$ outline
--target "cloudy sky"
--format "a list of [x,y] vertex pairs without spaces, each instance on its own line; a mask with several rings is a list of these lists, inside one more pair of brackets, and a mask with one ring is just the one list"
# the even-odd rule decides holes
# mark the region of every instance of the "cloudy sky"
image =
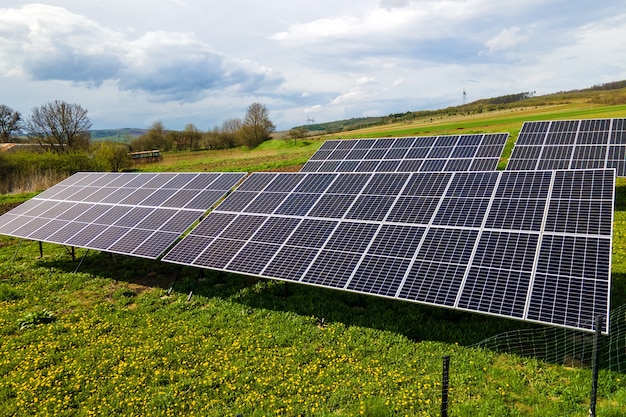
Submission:
[[307,2],[279,0],[148,0],[54,0],[37,2],[0,0],[0,101],[28,117],[32,108],[58,98],[87,108],[95,129],[131,127],[146,128],[159,119],[169,129],[181,129],[189,122],[206,131],[230,118],[242,118],[252,102],[265,103],[279,131],[307,123],[308,118],[317,122],[461,105],[465,89],[468,101],[527,91],[544,94],[626,79],[626,0],[577,1],[567,0],[322,0]]

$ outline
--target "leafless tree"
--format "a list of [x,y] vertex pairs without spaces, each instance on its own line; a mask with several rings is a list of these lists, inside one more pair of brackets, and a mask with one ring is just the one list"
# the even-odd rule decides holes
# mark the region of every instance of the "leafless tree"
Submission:
[[269,118],[269,113],[265,105],[258,103],[252,103],[248,108],[243,124],[242,133],[242,139],[243,145],[250,147],[256,147],[261,143],[271,138],[271,133],[275,132],[275,126]]
[[90,134],[89,131],[92,125],[91,121],[87,114],[87,110],[78,105],[59,100],[56,100],[37,107],[33,108],[31,117],[27,122],[26,127],[29,137],[33,138],[44,147],[58,153],[62,153],[80,149],[89,149]]
[[15,134],[21,132],[23,124],[22,119],[20,113],[5,105],[0,105],[0,143],[4,143],[9,142],[11,137]]
[[189,150],[197,150],[200,142],[202,138],[202,132],[192,123],[188,123],[185,127],[180,136],[181,140],[183,143],[182,145],[188,146]]

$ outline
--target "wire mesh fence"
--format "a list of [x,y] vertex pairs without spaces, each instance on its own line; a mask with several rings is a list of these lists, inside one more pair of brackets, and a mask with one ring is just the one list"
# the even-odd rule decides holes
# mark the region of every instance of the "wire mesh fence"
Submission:
[[[546,327],[540,328],[522,329],[499,334],[479,342],[474,346],[505,353],[537,358],[548,362],[573,367],[590,367],[592,363],[592,358],[594,339],[594,334],[562,328]],[[602,337],[600,341],[600,364],[601,368],[626,374],[626,303],[610,312],[610,321],[609,334]]]

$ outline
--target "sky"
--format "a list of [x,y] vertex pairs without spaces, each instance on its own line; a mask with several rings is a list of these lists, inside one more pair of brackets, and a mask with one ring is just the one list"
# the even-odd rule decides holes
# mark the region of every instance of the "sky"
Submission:
[[247,107],[255,102],[265,105],[278,131],[297,126],[353,118],[436,109],[463,104],[463,91],[468,101],[530,91],[540,95],[581,88],[626,79],[626,0],[577,1],[567,0],[321,0],[310,2],[278,0],[207,0],[56,0],[36,2],[0,0],[0,102],[29,117],[33,108],[58,99],[87,108],[94,129],[145,128],[160,120],[167,129],[182,130],[189,122],[205,132],[232,118],[244,118]]

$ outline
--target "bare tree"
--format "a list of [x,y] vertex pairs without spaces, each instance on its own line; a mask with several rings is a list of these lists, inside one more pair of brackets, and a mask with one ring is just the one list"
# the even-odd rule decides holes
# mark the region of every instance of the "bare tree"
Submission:
[[10,141],[11,136],[21,131],[23,124],[22,119],[20,113],[5,105],[0,105],[0,143],[5,143]]
[[202,139],[202,134],[198,128],[192,123],[188,123],[185,127],[180,136],[182,140],[183,144],[188,146],[189,150],[197,150],[201,139]]
[[76,104],[68,103],[64,101],[56,100],[37,107],[33,108],[31,116],[26,125],[29,137],[35,139],[44,147],[58,153],[62,153],[80,149],[88,149],[90,137],[89,130],[92,124],[90,119],[87,114],[87,110]]
[[168,132],[161,121],[156,120],[146,132],[145,134],[133,140],[130,144],[132,151],[140,151],[156,149],[163,151],[171,151],[174,146],[175,135],[171,134],[173,132]]
[[243,124],[242,135],[242,144],[252,148],[257,146],[261,143],[271,138],[271,133],[274,133],[275,127],[269,118],[269,113],[265,105],[258,103],[252,103],[248,108]]

